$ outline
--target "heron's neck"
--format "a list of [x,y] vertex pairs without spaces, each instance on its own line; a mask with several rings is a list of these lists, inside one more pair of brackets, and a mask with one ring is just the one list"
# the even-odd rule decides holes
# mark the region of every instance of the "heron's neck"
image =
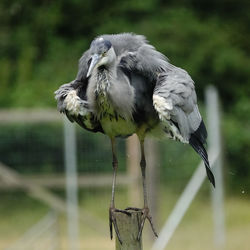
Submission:
[[97,117],[101,118],[104,115],[102,114],[108,113],[113,114],[114,112],[114,110],[111,104],[108,93],[111,85],[112,85],[110,72],[108,69],[104,68],[99,68],[96,75],[96,83],[94,91],[95,95],[95,109]]
[[110,86],[109,74],[107,70],[108,69],[102,68],[98,70],[97,74],[97,78],[96,91],[98,94],[102,93],[106,95],[106,93]]
[[116,78],[117,76],[117,65],[114,63],[116,62],[112,62],[107,65],[105,67],[104,65],[105,73],[109,74],[108,75],[108,77],[112,79],[112,78]]
[[115,80],[116,76],[116,71],[114,66],[113,65],[109,65],[109,67],[105,67],[98,69],[97,76],[97,84],[96,89],[98,93],[102,93],[106,94],[108,90],[112,84],[114,78]]

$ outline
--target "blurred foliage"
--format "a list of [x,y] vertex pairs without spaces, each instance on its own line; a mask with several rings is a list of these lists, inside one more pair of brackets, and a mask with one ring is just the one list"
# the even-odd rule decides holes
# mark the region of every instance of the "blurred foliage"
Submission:
[[77,71],[77,62],[82,53],[87,49],[91,40],[96,36],[103,33],[109,33],[132,32],[144,34],[153,45],[167,56],[176,65],[184,68],[189,72],[196,83],[196,89],[201,100],[205,87],[209,84],[213,84],[218,88],[224,112],[223,128],[226,161],[228,168],[228,172],[233,173],[229,179],[238,186],[238,177],[241,177],[241,185],[249,184],[250,168],[250,158],[249,154],[250,144],[249,136],[250,86],[250,47],[249,43],[250,37],[250,5],[248,0],[206,0],[202,1],[196,0],[172,0],[168,1],[158,0],[129,0],[125,1],[71,0],[40,1],[22,0],[1,0],[0,6],[0,107],[12,107],[55,106],[53,92],[63,83],[73,79]]

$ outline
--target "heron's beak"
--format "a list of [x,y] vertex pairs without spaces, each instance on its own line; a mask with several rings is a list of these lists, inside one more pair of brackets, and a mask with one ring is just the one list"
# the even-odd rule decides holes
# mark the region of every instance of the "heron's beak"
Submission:
[[101,59],[101,55],[95,54],[94,54],[91,59],[91,62],[87,73],[87,77],[89,77],[92,73],[93,70],[97,64],[100,60]]

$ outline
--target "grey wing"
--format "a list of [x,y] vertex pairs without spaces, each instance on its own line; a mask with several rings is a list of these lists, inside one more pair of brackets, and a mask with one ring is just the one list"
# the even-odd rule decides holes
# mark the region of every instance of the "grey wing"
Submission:
[[63,84],[55,93],[55,98],[57,101],[58,110],[62,113],[64,113],[71,122],[76,122],[82,127],[90,131],[95,132],[103,132],[102,127],[96,119],[92,112],[90,111],[88,103],[85,97],[86,86],[84,86],[80,81],[75,80],[69,83]]
[[144,36],[131,33],[122,33],[124,34],[108,35],[102,35],[103,38],[111,41],[117,56],[120,61],[119,66],[127,71],[131,72],[135,72],[147,77],[151,80],[157,78],[157,73],[161,72],[166,69],[171,68],[172,64],[168,63],[168,59],[161,53],[156,50],[152,45],[150,45]]
[[[163,71],[172,67],[167,58],[163,54],[159,52],[151,45],[148,42],[144,36],[131,33],[121,33],[123,34],[105,35],[101,35],[101,37],[111,42],[114,48],[116,54],[120,63],[119,65],[126,70],[127,70],[139,73],[147,77],[151,80],[156,79],[158,73]],[[82,56],[79,61],[79,67],[76,79],[83,82],[87,81],[86,77],[91,57],[89,50],[87,50]]]
[[[188,143],[191,135],[193,133],[198,129],[200,125],[202,120],[197,104],[197,99],[194,87],[194,82],[185,70],[173,66],[172,70],[167,71],[159,74],[154,91],[153,96],[153,103],[155,108],[159,115],[159,117],[162,121],[173,122],[178,128],[178,133],[177,137],[183,142]],[[206,139],[206,133],[203,134],[202,141],[204,142]]]
[[204,144],[206,143],[207,135],[206,129],[198,108],[196,95],[193,81],[186,71],[180,68],[173,66],[172,69],[159,74],[153,94],[153,103],[154,107],[157,112],[160,119],[166,127],[166,131],[173,139],[177,139],[185,143],[189,143],[200,156],[203,160],[206,168],[207,175],[211,183],[215,186],[215,182],[214,177],[209,165],[208,156]]

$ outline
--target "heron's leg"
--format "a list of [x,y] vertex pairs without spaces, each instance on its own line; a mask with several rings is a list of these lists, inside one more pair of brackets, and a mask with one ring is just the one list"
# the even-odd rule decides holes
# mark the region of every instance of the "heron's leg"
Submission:
[[128,215],[131,215],[131,213],[125,210],[116,209],[115,206],[115,194],[116,178],[118,165],[118,161],[116,156],[115,145],[115,139],[113,138],[111,138],[112,154],[112,159],[113,173],[112,190],[112,194],[110,207],[109,212],[109,217],[110,235],[111,239],[113,238],[113,234],[112,225],[113,223],[115,231],[120,242],[122,245],[122,242],[118,228],[115,216],[115,212],[120,212],[124,213]]
[[113,173],[112,190],[112,194],[111,203],[110,207],[113,208],[115,207],[115,201],[114,203],[115,194],[116,178],[117,174],[118,162],[115,149],[115,139],[113,138],[111,139],[112,153],[112,161]]
[[140,140],[141,154],[141,160],[140,164],[141,168],[143,185],[144,204],[144,206],[142,210],[142,220],[139,231],[138,236],[138,240],[141,238],[142,232],[144,225],[146,219],[148,219],[150,223],[152,230],[155,236],[158,237],[152,221],[152,217],[150,216],[149,211],[147,199],[147,195],[146,180],[146,164],[144,148],[144,140]]

